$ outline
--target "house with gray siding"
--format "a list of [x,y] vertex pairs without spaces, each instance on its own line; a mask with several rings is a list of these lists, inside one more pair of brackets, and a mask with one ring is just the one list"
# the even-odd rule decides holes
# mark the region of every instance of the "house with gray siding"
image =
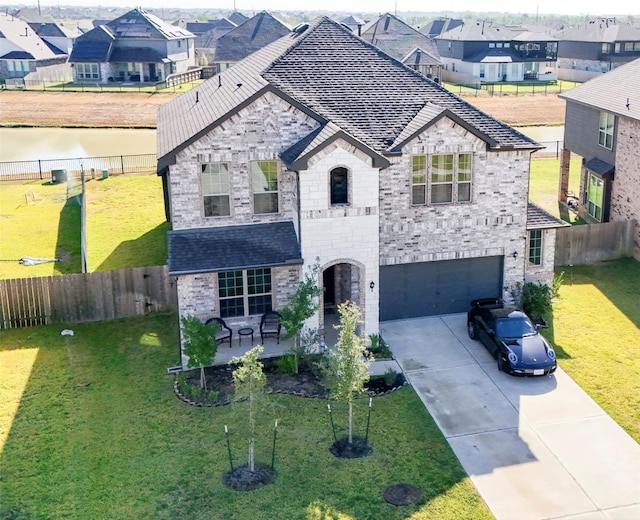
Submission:
[[109,22],[98,25],[76,39],[69,61],[74,69],[74,80],[81,82],[89,81],[93,83],[128,82],[138,83],[163,81],[172,74],[186,72],[195,65],[194,35],[185,29],[165,22],[140,8],[136,8]]
[[[560,95],[566,102],[564,142],[561,164],[560,202],[571,201],[582,218],[591,223],[634,220],[640,222],[640,58],[616,68]],[[578,195],[568,192],[571,154],[579,155],[581,161],[580,186]],[[634,256],[640,260],[640,228],[636,225]]]
[[466,311],[471,299],[482,297],[509,297],[510,289],[529,280],[550,282],[553,275],[554,228],[563,224],[528,203],[530,155],[541,146],[366,42],[340,24],[322,16],[245,58],[224,72],[160,107],[158,115],[158,173],[162,176],[168,215],[173,227],[168,234],[169,272],[177,280],[179,315],[194,315],[203,320],[219,315],[234,328],[248,325],[257,328],[262,312],[284,306],[309,265],[319,262],[318,284],[323,292],[320,309],[307,326],[323,328],[335,306],[350,299],[362,308],[366,335],[379,332],[379,321]]
[[557,81],[557,60],[558,40],[547,34],[534,32],[518,27],[504,26],[488,21],[478,21],[459,25],[435,37],[441,60],[448,71],[454,72],[477,78],[483,83],[534,81]]

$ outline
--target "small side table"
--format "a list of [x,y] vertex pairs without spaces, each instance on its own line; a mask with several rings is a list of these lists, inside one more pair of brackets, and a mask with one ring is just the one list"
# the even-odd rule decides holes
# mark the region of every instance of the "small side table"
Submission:
[[251,344],[253,347],[254,339],[254,329],[250,327],[242,327],[244,328],[240,328],[237,332],[239,336],[239,346],[241,346],[243,337],[248,336],[252,337],[251,338]]

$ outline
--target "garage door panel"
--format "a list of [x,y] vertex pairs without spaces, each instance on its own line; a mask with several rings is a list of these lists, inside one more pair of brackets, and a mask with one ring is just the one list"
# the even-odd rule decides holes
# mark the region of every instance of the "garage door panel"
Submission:
[[467,311],[470,300],[485,297],[501,297],[502,290],[503,256],[479,258],[385,266],[380,267],[380,320],[389,320],[431,315],[453,313]]

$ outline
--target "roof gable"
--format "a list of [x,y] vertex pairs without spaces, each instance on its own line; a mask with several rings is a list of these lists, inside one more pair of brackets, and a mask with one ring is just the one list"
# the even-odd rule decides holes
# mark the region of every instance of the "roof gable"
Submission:
[[262,11],[217,39],[215,47],[215,61],[223,63],[231,63],[239,61],[250,54],[262,48],[290,32],[289,28],[266,11]]
[[398,18],[393,15],[386,13],[377,19],[369,23],[361,32],[361,37],[366,41],[374,45],[393,57],[404,62],[404,59],[412,53],[415,49],[419,49],[426,54],[439,63],[439,53],[434,40],[428,36],[421,33]]
[[189,38],[194,38],[194,35],[186,29],[173,25],[168,24],[157,17],[148,13],[140,8],[136,8],[111,21],[106,24],[118,39],[165,39],[169,40]]
[[9,52],[22,52],[26,59],[44,60],[56,57],[59,53],[54,52],[34,31],[27,23],[13,15],[4,12],[0,12],[0,32],[4,38],[11,43],[3,46],[5,54]]
[[158,152],[160,169],[171,163],[176,152],[206,133],[264,92],[270,90],[313,116],[321,123],[330,122],[346,134],[378,154],[390,153],[397,139],[429,102],[447,110],[485,140],[491,148],[538,149],[537,143],[505,124],[487,115],[460,98],[366,42],[338,23],[325,18],[319,18],[309,24],[254,53],[216,77],[160,107],[158,114]]

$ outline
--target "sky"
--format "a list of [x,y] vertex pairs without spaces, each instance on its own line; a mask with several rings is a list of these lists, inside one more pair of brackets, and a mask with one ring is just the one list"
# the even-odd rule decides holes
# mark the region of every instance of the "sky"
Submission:
[[[445,9],[450,12],[482,11],[536,14],[552,14],[608,16],[640,15],[640,0],[609,0],[605,2],[601,0],[540,0],[538,3],[514,0],[449,0],[443,1],[413,0],[237,0],[140,0],[93,0],[40,0],[40,6],[58,6],[73,5],[77,6],[96,5],[133,8],[139,6],[156,9],[175,7],[188,8],[208,8],[233,10],[234,6],[238,11],[251,12],[264,10],[277,11],[325,10],[338,12],[373,13],[396,12],[400,14],[405,11],[432,12],[440,12]],[[38,0],[31,0],[35,6]]]

